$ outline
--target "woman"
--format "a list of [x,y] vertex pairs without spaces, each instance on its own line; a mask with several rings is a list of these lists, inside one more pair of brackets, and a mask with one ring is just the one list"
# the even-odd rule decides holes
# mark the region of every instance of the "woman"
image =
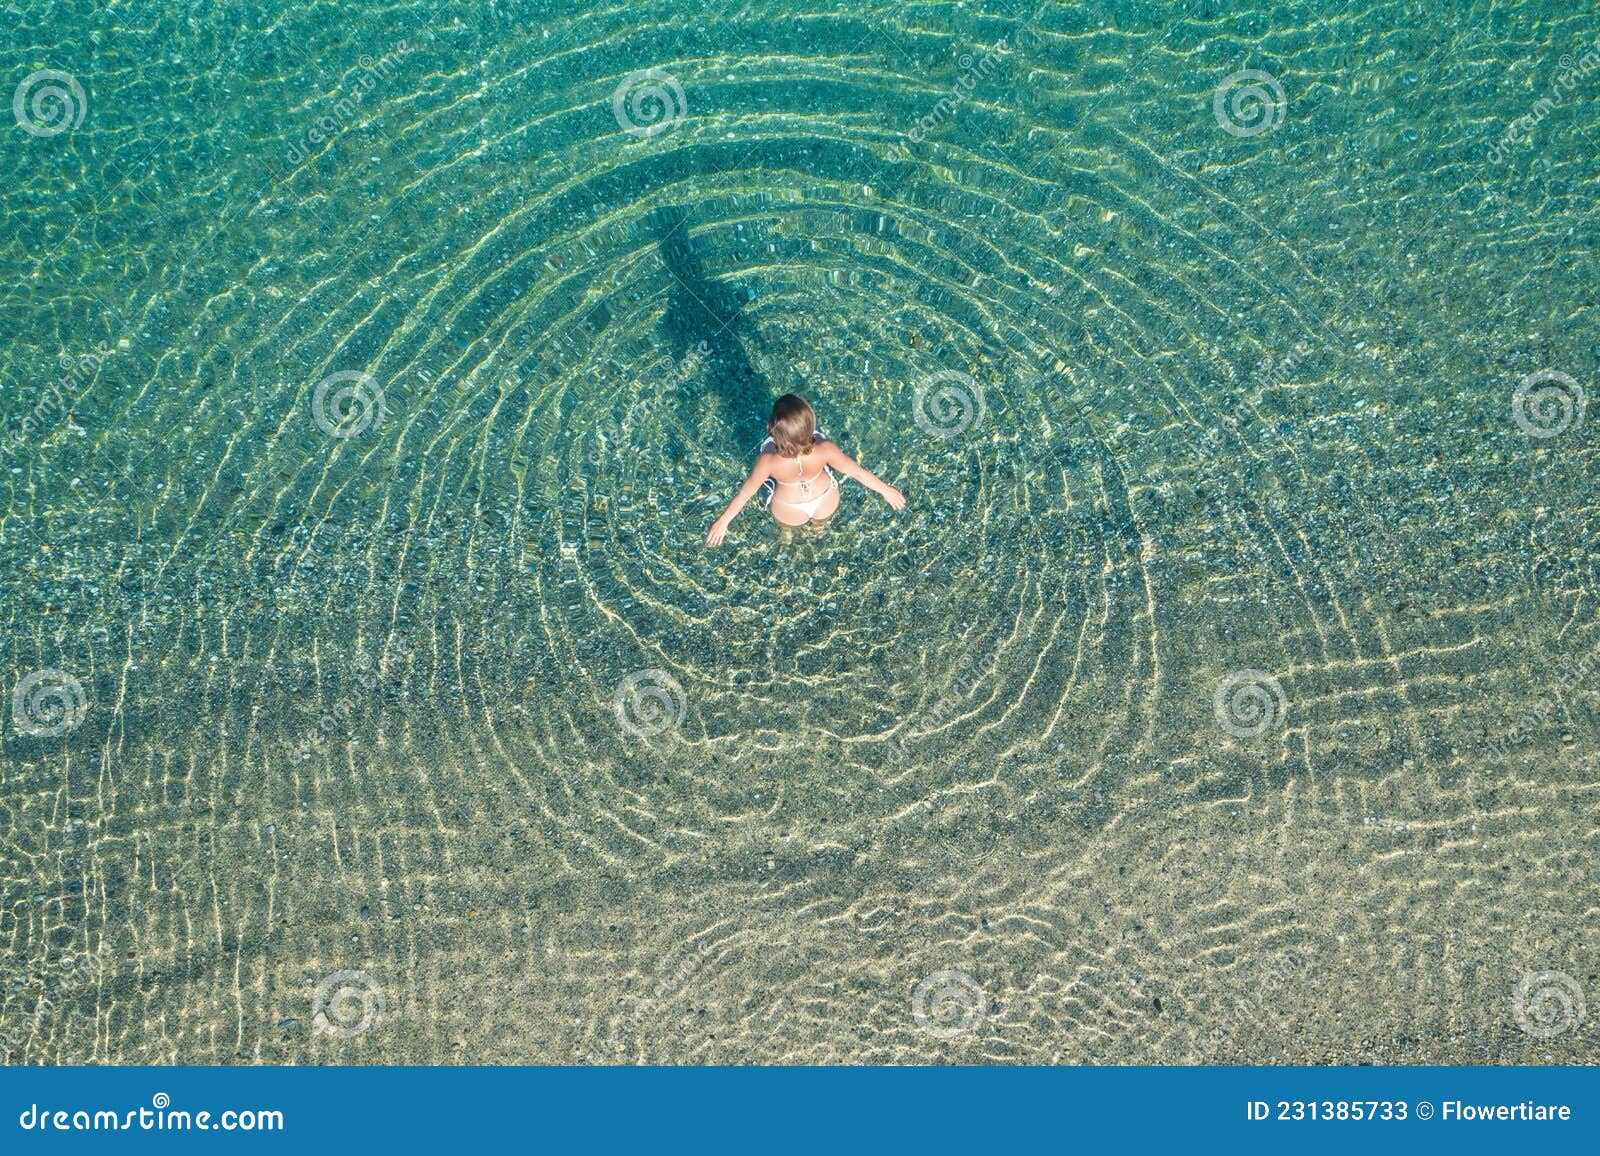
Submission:
[[853,460],[817,431],[814,409],[799,395],[787,394],[776,401],[766,428],[769,434],[750,473],[721,515],[712,523],[707,534],[707,544],[714,547],[723,541],[730,523],[759,489],[765,489],[768,508],[777,522],[788,527],[825,522],[839,507],[839,488],[835,470],[877,492],[897,511],[905,505],[904,495]]

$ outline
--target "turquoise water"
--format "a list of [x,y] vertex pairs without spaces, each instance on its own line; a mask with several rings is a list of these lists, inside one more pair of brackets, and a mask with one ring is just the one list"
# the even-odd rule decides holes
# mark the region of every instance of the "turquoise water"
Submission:
[[[317,5],[44,3],[7,7],[0,70],[14,105],[2,127],[0,574],[2,1035],[13,1062],[1594,1062],[1600,653],[1596,540],[1596,156],[1600,23],[1563,5],[1094,7],[1024,4]],[[853,484],[828,528],[783,539],[753,505],[714,552],[702,536],[747,469],[773,396],[808,395],[826,432],[910,498],[898,514]]]

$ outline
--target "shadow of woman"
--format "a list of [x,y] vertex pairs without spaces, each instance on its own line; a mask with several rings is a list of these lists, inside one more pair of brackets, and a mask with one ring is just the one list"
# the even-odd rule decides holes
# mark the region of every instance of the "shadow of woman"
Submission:
[[673,360],[680,362],[689,351],[697,349],[706,367],[710,388],[717,399],[722,428],[714,448],[745,455],[756,444],[775,394],[765,377],[752,362],[745,347],[749,323],[743,313],[745,299],[742,290],[709,276],[691,235],[688,213],[680,206],[664,206],[653,211],[650,220],[660,259],[675,279],[661,323]]

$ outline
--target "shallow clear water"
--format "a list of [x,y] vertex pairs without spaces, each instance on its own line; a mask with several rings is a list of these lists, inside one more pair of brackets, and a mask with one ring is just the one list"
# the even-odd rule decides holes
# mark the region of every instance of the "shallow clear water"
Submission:
[[[0,667],[2,1036],[14,1062],[1595,1062],[1596,963],[1600,630],[1595,491],[1595,320],[1600,23],[1564,4],[1323,6],[757,3],[620,5],[101,4],[32,1],[5,9],[0,75],[20,103],[4,124]],[[747,468],[773,395],[808,395],[826,432],[910,497],[900,514],[852,483],[831,526],[786,541],[752,505],[715,552],[701,538]]]

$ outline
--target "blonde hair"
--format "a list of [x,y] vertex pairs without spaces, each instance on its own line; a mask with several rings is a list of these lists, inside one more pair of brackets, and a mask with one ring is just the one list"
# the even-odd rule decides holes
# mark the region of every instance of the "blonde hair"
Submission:
[[815,413],[809,403],[798,395],[790,393],[777,399],[766,427],[779,455],[788,458],[797,457],[810,449],[813,444],[816,427]]

